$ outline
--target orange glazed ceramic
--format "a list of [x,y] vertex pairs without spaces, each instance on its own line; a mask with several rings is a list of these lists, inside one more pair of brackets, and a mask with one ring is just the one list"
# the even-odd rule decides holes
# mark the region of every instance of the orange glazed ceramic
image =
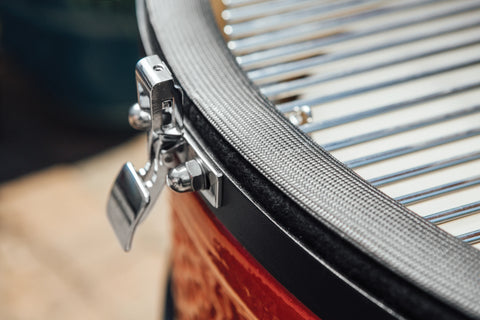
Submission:
[[173,209],[172,223],[173,227],[173,294],[177,318],[181,320],[192,319],[287,319],[291,320],[300,319],[319,319],[281,285],[252,257],[245,250],[221,224],[201,200],[194,194],[178,194],[168,191],[170,203]]

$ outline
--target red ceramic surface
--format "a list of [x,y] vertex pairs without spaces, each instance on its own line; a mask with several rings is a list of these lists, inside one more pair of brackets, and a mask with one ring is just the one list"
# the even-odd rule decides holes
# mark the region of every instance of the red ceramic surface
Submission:
[[173,228],[173,293],[178,320],[193,319],[277,319],[319,319],[272,277],[233,237],[213,215],[199,198],[193,194],[175,194],[169,191],[169,197],[173,210],[172,222]]

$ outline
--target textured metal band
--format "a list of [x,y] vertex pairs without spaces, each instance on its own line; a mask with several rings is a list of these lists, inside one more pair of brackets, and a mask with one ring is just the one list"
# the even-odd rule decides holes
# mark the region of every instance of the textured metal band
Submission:
[[166,58],[183,89],[208,120],[239,153],[276,186],[313,216],[371,257],[394,272],[445,302],[476,318],[480,318],[480,252],[449,235],[374,188],[321,148],[286,120],[267,99],[260,95],[235,62],[216,26],[208,0],[146,0],[151,23]]

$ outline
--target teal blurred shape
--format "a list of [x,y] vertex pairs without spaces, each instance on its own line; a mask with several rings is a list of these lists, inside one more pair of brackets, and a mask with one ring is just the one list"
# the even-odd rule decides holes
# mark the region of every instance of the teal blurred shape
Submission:
[[[134,1],[119,0],[115,1],[87,0],[49,0],[45,1],[31,0],[17,0],[13,1],[0,1],[0,17],[1,29],[0,38],[4,51],[27,71],[35,76],[38,85],[54,95],[55,99],[61,102],[56,110],[49,110],[66,117],[71,121],[90,127],[112,130],[127,130],[128,126],[127,118],[128,108],[136,99],[136,91],[134,77],[134,67],[139,55],[139,44],[135,16]],[[28,87],[24,92],[28,95]]]

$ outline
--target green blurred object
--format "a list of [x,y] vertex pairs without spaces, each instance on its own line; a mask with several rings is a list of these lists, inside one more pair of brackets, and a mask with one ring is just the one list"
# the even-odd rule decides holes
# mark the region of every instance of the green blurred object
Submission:
[[139,45],[135,15],[135,5],[133,0],[102,1],[98,0],[17,0],[13,1],[0,1],[0,13],[2,49],[29,72],[33,74],[41,87],[54,94],[55,98],[62,102],[62,110],[45,110],[66,116],[68,120],[91,127],[112,130],[127,130],[128,126],[127,118],[128,108],[136,99],[135,95],[134,68],[139,56]]

